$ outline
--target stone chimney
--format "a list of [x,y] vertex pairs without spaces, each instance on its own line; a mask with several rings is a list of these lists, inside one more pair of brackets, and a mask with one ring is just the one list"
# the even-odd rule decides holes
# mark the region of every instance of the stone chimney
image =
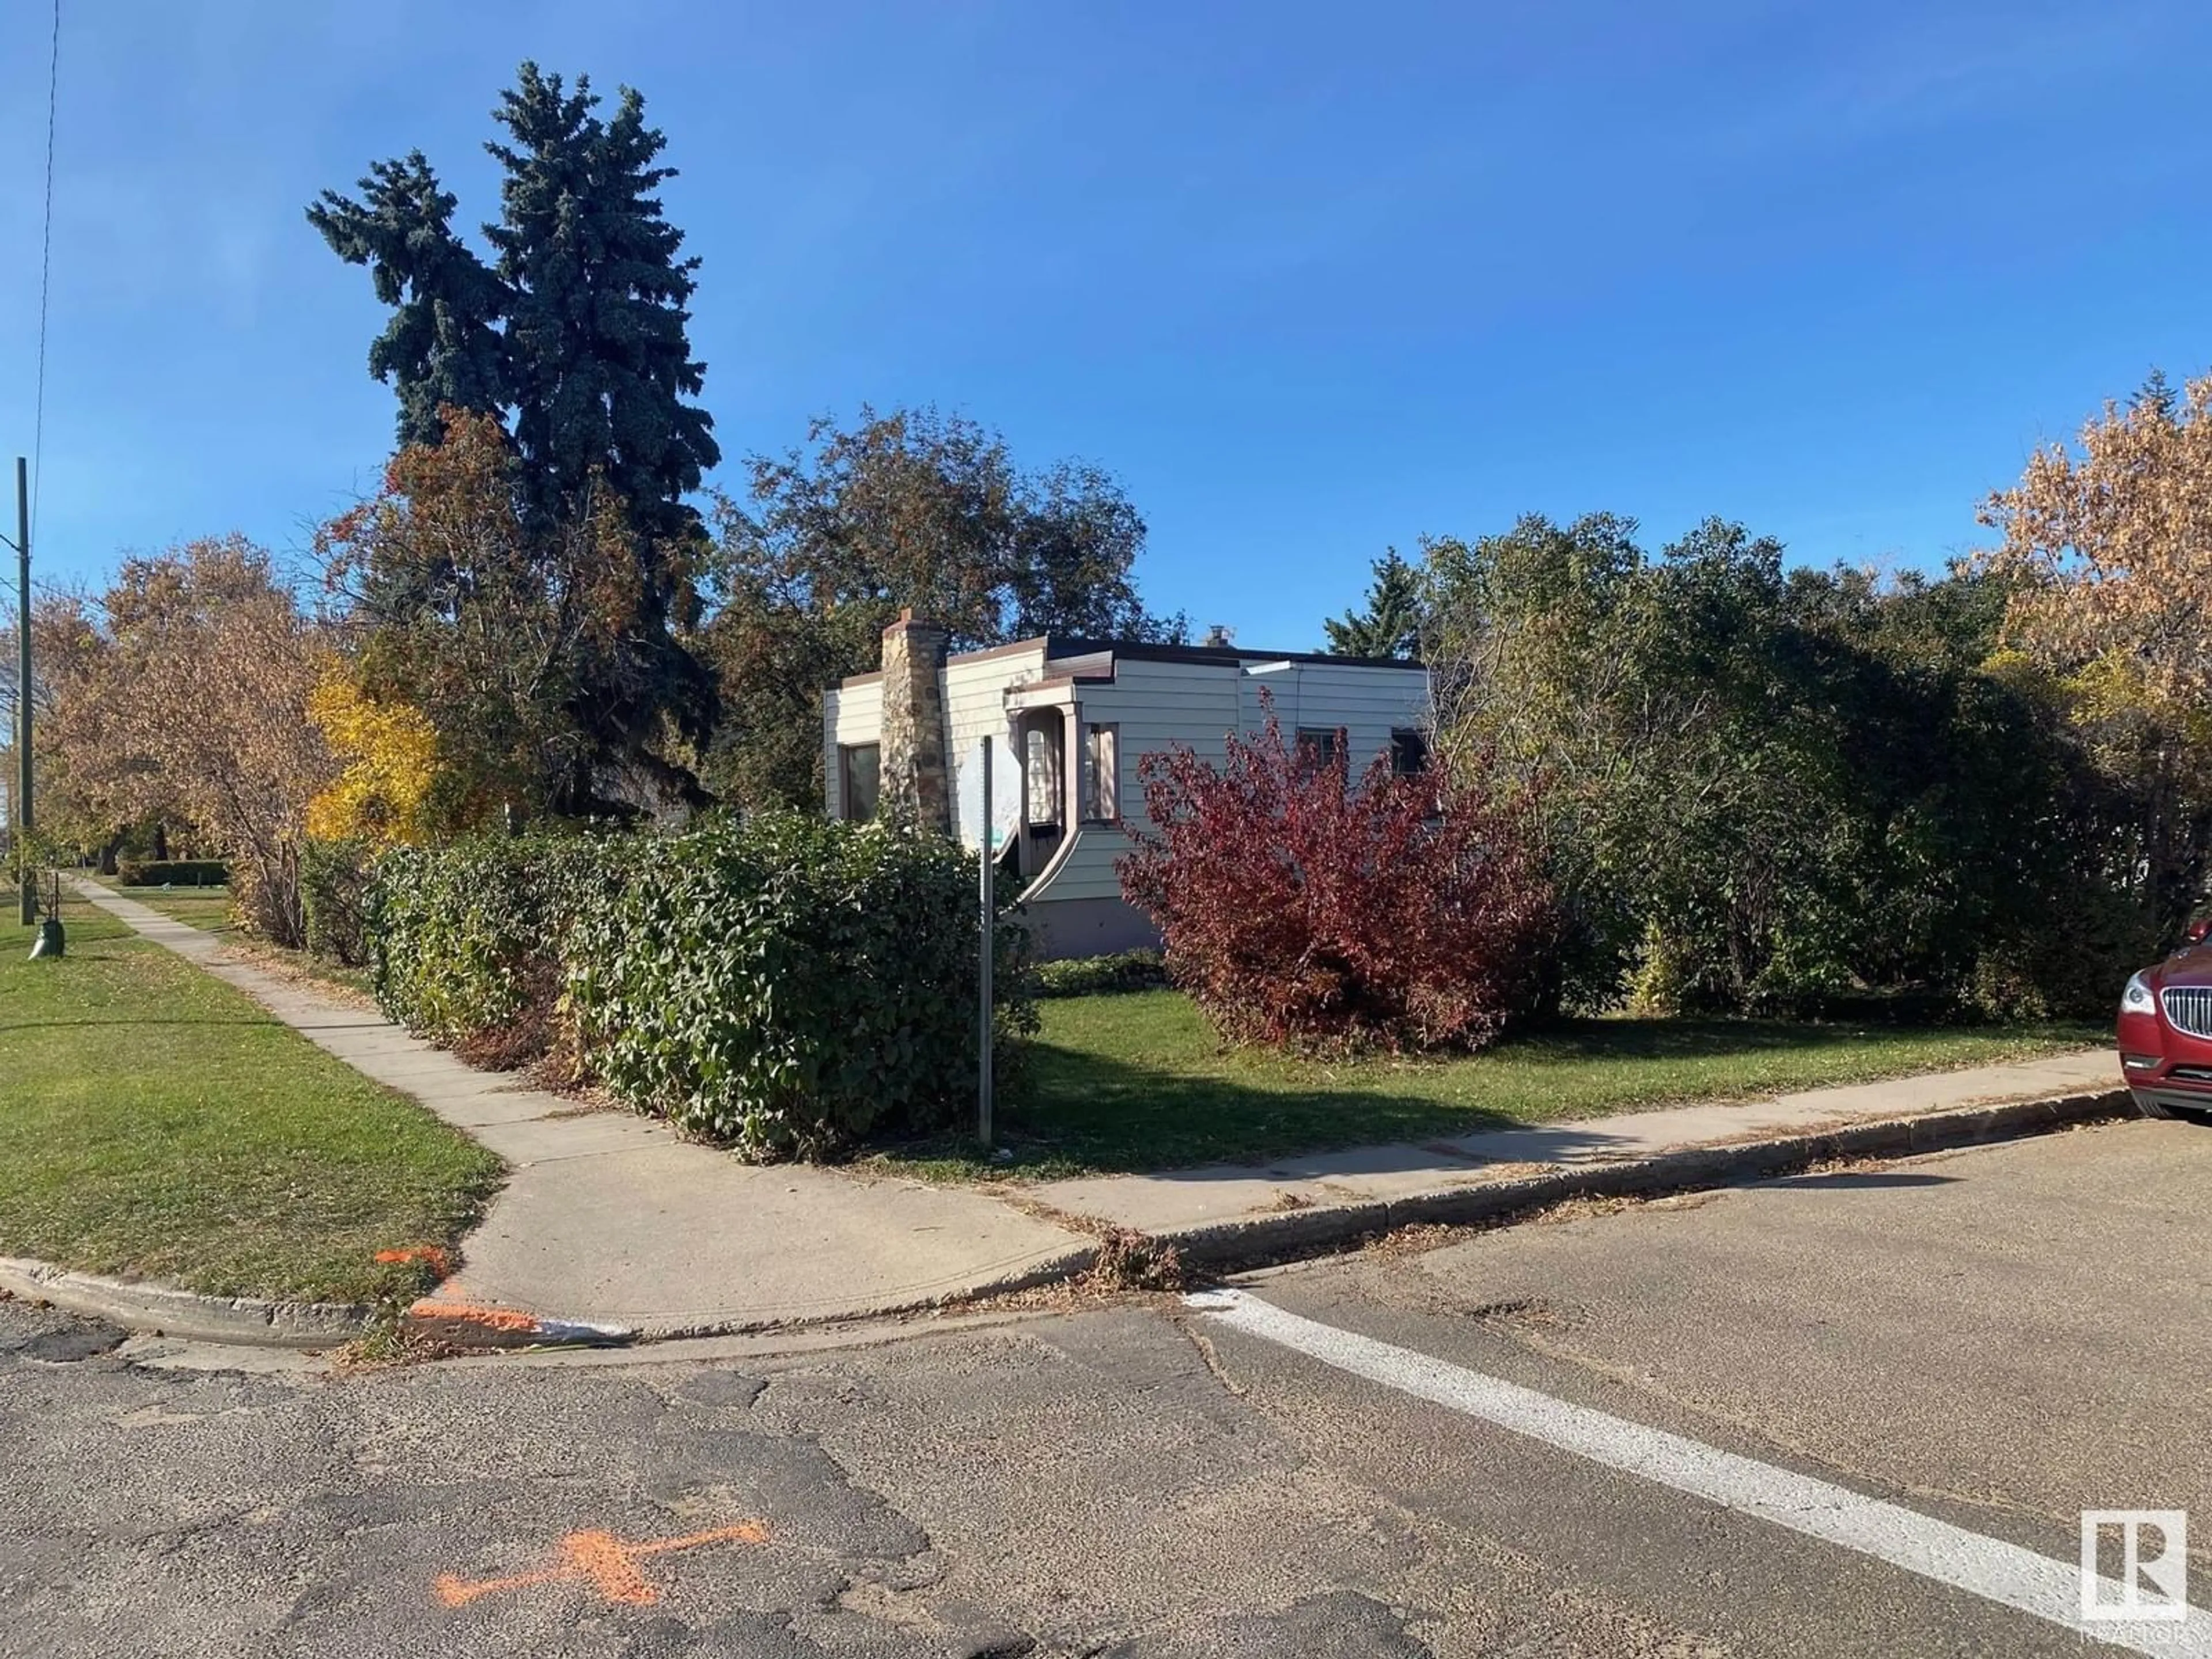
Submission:
[[950,777],[939,673],[945,658],[949,635],[944,628],[915,620],[910,608],[882,633],[879,810],[944,832],[951,830]]

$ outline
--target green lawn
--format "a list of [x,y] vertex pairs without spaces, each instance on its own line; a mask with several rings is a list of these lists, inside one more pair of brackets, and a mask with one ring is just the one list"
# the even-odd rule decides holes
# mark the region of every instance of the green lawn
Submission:
[[[167,888],[119,885],[113,878],[94,876],[94,879],[118,896],[140,902],[164,915],[213,933],[229,935],[235,932],[228,886],[182,886]],[[65,895],[64,918],[82,906],[71,904]]]
[[376,1264],[377,1251],[453,1244],[501,1179],[498,1159],[411,1102],[366,1079],[270,1017],[249,999],[81,902],[65,904],[70,949],[62,961],[27,961],[28,929],[0,924],[0,1252],[109,1274],[155,1278],[216,1294],[355,1301],[403,1290],[420,1269]]
[[993,1175],[1034,1178],[1248,1161],[1364,1143],[1417,1142],[1498,1126],[1622,1111],[1702,1098],[1757,1096],[2014,1059],[2109,1042],[2109,1029],[2076,1024],[2014,1027],[1893,1028],[1741,1020],[1585,1020],[1507,1042],[1480,1055],[1445,1060],[1299,1060],[1246,1051],[1224,1051],[1194,1004],[1176,991],[1046,1000],[1029,1101],[1001,1108],[999,1121],[1012,1163],[982,1165],[954,1141],[888,1151],[884,1158],[911,1173],[951,1179]]
[[[228,886],[180,886],[167,888],[119,885],[114,878],[80,872],[115,896],[139,902],[166,916],[224,939],[235,951],[260,965],[287,970],[356,996],[368,996],[370,989],[367,971],[313,957],[305,951],[277,946],[258,936],[246,933],[238,927]],[[64,894],[64,918],[91,907],[73,894]]]

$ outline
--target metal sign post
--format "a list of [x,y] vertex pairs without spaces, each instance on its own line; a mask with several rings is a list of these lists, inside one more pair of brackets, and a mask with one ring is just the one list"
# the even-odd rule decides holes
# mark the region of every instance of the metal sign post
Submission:
[[994,887],[994,866],[996,849],[993,805],[993,739],[988,735],[981,739],[981,837],[979,883],[978,1127],[979,1143],[987,1152],[993,1147],[994,996],[995,928]]
[[978,854],[978,996],[975,1036],[978,1062],[976,1133],[986,1152],[994,1150],[994,988],[996,932],[996,859],[1018,833],[1024,793],[1018,767],[1012,787],[1001,795],[995,791],[993,773],[996,750],[1006,734],[995,736],[983,736],[963,747],[954,757],[953,827],[960,843]]

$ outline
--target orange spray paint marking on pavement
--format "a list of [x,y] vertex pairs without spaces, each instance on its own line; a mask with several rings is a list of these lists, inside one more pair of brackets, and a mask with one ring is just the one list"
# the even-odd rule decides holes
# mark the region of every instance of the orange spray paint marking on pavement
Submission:
[[489,1331],[526,1332],[536,1331],[540,1322],[536,1316],[516,1310],[483,1306],[465,1302],[425,1297],[410,1304],[407,1310],[409,1316],[423,1321],[443,1321],[459,1325],[477,1327]]
[[584,1530],[568,1534],[559,1542],[556,1565],[531,1572],[487,1580],[466,1581],[451,1573],[441,1575],[434,1584],[438,1599],[447,1607],[459,1607],[489,1594],[571,1581],[586,1581],[606,1601],[627,1606],[652,1606],[659,1601],[659,1591],[646,1578],[636,1563],[654,1555],[721,1542],[765,1543],[769,1534],[763,1522],[746,1521],[732,1526],[666,1539],[628,1543],[603,1530]]

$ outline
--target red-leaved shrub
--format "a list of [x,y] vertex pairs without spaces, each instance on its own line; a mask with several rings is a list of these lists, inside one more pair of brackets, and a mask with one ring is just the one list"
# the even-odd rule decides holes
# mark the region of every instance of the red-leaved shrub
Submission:
[[1229,1039],[1299,1046],[1480,1047],[1528,1002],[1553,927],[1552,896],[1533,845],[1526,811],[1441,769],[1395,776],[1385,755],[1351,785],[1340,732],[1334,758],[1288,750],[1271,708],[1262,734],[1229,737],[1225,767],[1218,770],[1183,746],[1144,757],[1139,769],[1152,829],[1118,865],[1124,895],[1161,929],[1167,967]]

